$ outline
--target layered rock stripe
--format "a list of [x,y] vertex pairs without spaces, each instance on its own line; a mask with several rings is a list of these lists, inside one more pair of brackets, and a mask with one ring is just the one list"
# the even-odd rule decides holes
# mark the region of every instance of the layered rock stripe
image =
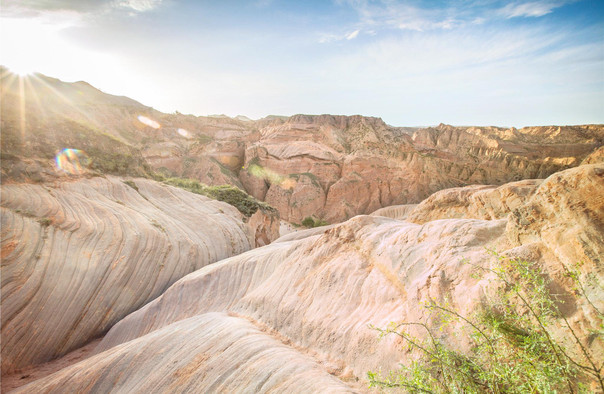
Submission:
[[122,318],[158,296],[173,283],[185,275],[206,265],[250,249],[254,244],[253,233],[243,221],[240,213],[233,206],[146,179],[129,180],[127,185],[121,178],[107,176],[49,185],[11,184],[2,186],[1,216],[2,230],[2,374],[58,357],[101,335]]

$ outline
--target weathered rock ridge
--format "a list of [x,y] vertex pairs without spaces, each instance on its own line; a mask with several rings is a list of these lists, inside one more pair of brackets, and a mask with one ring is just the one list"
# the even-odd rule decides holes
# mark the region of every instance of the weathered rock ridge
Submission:
[[[383,326],[392,321],[422,321],[438,326],[422,304],[429,301],[447,302],[464,316],[474,311],[493,289],[487,277],[474,277],[473,265],[491,267],[498,262],[485,256],[485,247],[540,264],[566,302],[563,312],[584,345],[600,359],[604,358],[603,340],[589,336],[589,328],[601,325],[601,319],[584,299],[574,298],[571,281],[564,275],[564,266],[582,261],[581,277],[604,279],[602,260],[604,245],[604,164],[582,166],[554,174],[547,179],[488,188],[474,187],[445,191],[412,209],[410,216],[422,224],[376,216],[358,216],[338,225],[317,229],[211,264],[177,281],[159,297],[114,325],[90,358],[22,388],[22,392],[59,392],[67,387],[86,392],[107,389],[130,391],[169,391],[176,381],[184,388],[202,387],[206,390],[266,391],[296,389],[304,391],[327,391],[366,390],[363,380],[367,370],[388,370],[414,357],[400,348],[402,343],[392,336],[380,341],[367,324]],[[454,323],[439,334],[447,343],[462,350],[470,345],[452,334],[460,329]],[[597,286],[585,289],[595,306],[604,308],[604,293]],[[444,200],[452,209],[431,213],[425,207]],[[431,215],[428,221],[419,219],[421,211]]]
[[64,354],[104,333],[119,320],[161,294],[174,282],[189,273],[214,262],[250,249],[254,246],[254,231],[243,222],[241,214],[232,206],[170,186],[140,178],[124,181],[120,178],[109,176],[46,185],[18,184],[3,185],[1,198],[2,308],[2,374],[43,362]]
[[603,125],[527,127],[521,129],[490,127],[455,127],[443,124],[427,128],[390,127],[377,117],[318,115],[272,116],[255,121],[240,117],[234,119],[224,116],[199,117],[177,113],[165,114],[127,98],[108,95],[83,82],[70,84],[38,74],[22,85],[15,76],[2,69],[2,175],[5,180],[40,180],[67,175],[51,166],[54,155],[63,148],[83,149],[91,158],[90,169],[97,172],[125,175],[149,176],[155,172],[171,177],[192,178],[210,185],[232,184],[277,208],[283,219],[297,224],[310,215],[334,223],[392,205],[418,203],[438,190],[475,184],[496,185],[527,179],[545,178],[555,172],[579,165],[601,162],[603,157],[604,129]]

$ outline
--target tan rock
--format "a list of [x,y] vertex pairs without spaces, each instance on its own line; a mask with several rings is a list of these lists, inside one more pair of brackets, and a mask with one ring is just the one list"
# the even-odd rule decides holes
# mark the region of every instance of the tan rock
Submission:
[[381,208],[371,213],[371,216],[382,216],[400,220],[406,220],[410,213],[416,208],[418,204],[405,204],[403,205],[395,205]]
[[502,185],[498,187],[494,186],[483,186],[477,185],[458,188],[446,189],[435,193],[421,203],[408,214],[407,220],[417,223],[423,223],[434,220],[449,218],[499,219],[504,218],[513,210],[525,204],[543,180],[523,180]]
[[120,319],[158,296],[171,284],[188,273],[214,262],[249,249],[254,245],[251,231],[243,222],[241,214],[232,206],[175,188],[144,179],[130,179],[132,187],[116,177],[98,177],[48,186],[20,184],[2,186],[2,373],[50,360],[83,345],[106,331]]
[[154,392],[305,392],[350,393],[355,391],[338,378],[329,373],[310,356],[301,354],[253,322],[223,313],[209,313],[180,321],[147,335],[86,360],[19,389],[15,393],[62,393],[66,390],[79,393],[116,391],[133,393]]
[[[602,279],[600,256],[604,242],[601,230],[602,206],[600,199],[602,168],[591,165],[565,171],[545,180],[523,205],[501,219],[444,219],[418,224],[376,216],[359,216],[327,229],[313,229],[204,267],[176,282],[160,296],[114,325],[96,349],[97,355],[28,386],[23,390],[34,391],[71,387],[79,389],[93,383],[98,388],[120,387],[127,391],[133,384],[151,382],[162,390],[177,376],[170,365],[194,364],[181,387],[187,387],[193,380],[198,387],[231,389],[256,387],[257,382],[264,382],[262,390],[280,390],[282,381],[273,377],[287,376],[303,385],[314,379],[321,384],[362,381],[369,369],[386,371],[413,360],[416,354],[405,351],[395,336],[389,336],[380,341],[368,325],[384,326],[392,321],[425,322],[449,345],[463,352],[469,349],[471,342],[464,339],[460,323],[454,322],[439,332],[440,320],[422,306],[427,302],[447,303],[465,317],[478,309],[485,298],[497,291],[489,276],[474,277],[475,266],[497,267],[498,261],[485,253],[485,248],[497,249],[503,254],[536,262],[552,280],[552,287],[565,299],[564,312],[586,348],[601,359],[604,349],[600,340],[589,341],[589,327],[596,327],[597,318],[585,300],[575,298],[562,264],[574,258],[567,244],[579,240],[586,243],[579,251],[588,259],[582,267],[583,273]],[[250,376],[250,360],[256,360],[248,346],[265,348],[267,361],[258,361]],[[248,341],[241,337],[243,331],[255,333],[253,326],[243,325],[242,319],[250,321],[265,333]],[[275,369],[298,364],[301,372],[276,373]],[[603,297],[592,288],[588,293],[595,305],[601,305]],[[458,201],[467,202],[473,194],[484,192],[494,193],[497,187],[473,192]],[[202,350],[204,358],[191,362]],[[568,332],[558,331],[557,335],[568,338]],[[334,380],[323,380],[330,371]],[[426,335],[420,329],[412,335]],[[533,220],[522,224],[522,218],[529,218]],[[466,195],[455,190],[456,197]],[[549,219],[558,227],[547,225]],[[360,384],[358,390],[368,390]]]
[[307,173],[301,174],[293,174],[284,179],[278,184],[272,184],[269,189],[266,195],[265,200],[268,204],[277,209],[284,220],[295,223],[301,223],[304,218],[309,216],[313,216],[322,210],[325,204],[325,193],[314,175]]
[[278,215],[268,214],[259,209],[248,219],[247,224],[251,229],[254,234],[255,242],[256,247],[268,245],[270,243],[280,237],[280,219]]
[[563,262],[569,266],[581,262],[587,265],[586,272],[592,269],[604,274],[604,163],[581,166],[554,174],[542,182],[527,203],[513,211],[508,224],[508,235],[514,242],[523,244],[540,240]]

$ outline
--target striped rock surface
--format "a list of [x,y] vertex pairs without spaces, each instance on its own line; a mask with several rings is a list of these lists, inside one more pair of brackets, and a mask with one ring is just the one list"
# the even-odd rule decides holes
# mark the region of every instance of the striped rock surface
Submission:
[[[594,316],[585,302],[573,298],[572,287],[561,268],[571,257],[567,249],[558,247],[568,242],[570,234],[563,238],[540,221],[581,223],[581,227],[571,226],[572,236],[594,244],[585,250],[585,275],[596,275],[602,280],[601,261],[597,258],[589,260],[594,251],[602,251],[603,240],[597,237],[604,214],[597,190],[602,190],[604,173],[600,166],[584,166],[551,176],[541,184],[526,203],[502,219],[442,219],[419,224],[377,216],[358,216],[346,222],[299,239],[282,240],[205,267],[177,281],[159,297],[117,323],[102,340],[93,357],[25,386],[23,392],[49,392],[70,388],[83,392],[92,392],[106,388],[119,392],[170,392],[184,375],[179,391],[194,391],[201,386],[206,391],[310,391],[367,390],[364,381],[367,371],[390,370],[415,357],[395,336],[386,336],[381,342],[369,325],[383,327],[392,321],[424,322],[433,328],[438,338],[462,351],[469,350],[472,341],[464,341],[460,322],[454,322],[438,331],[440,319],[422,305],[428,302],[447,303],[463,316],[470,316],[480,305],[486,294],[496,290],[488,275],[476,278],[474,265],[495,267],[498,261],[485,253],[485,248],[495,249],[506,255],[536,262],[542,266],[560,295],[569,301],[564,313],[587,347],[600,359],[604,351],[601,340],[588,341],[589,327],[594,327]],[[301,374],[290,372],[297,383],[287,380],[283,368],[299,365]],[[590,289],[590,298],[601,307],[602,295]],[[552,201],[556,202],[558,220],[549,216]],[[243,329],[254,334],[234,341],[226,338],[239,338]],[[256,355],[252,349],[264,348],[266,359]],[[256,328],[265,334],[256,336]],[[411,335],[423,335],[419,330]]]
[[70,392],[98,392],[155,393],[162,392],[223,393],[248,392],[252,393],[279,392],[316,392],[339,393],[354,392],[351,388],[322,368],[312,357],[302,354],[261,329],[248,320],[230,316],[224,313],[210,313],[183,320],[71,366],[33,384],[18,389],[16,393],[64,393],[66,389]]
[[176,280],[206,265],[250,249],[253,245],[253,239],[239,212],[230,205],[145,179],[130,180],[130,186],[117,177],[98,177],[48,186],[25,184],[2,185],[1,223],[2,227],[2,373],[6,374],[20,368],[50,360],[82,345],[105,332],[120,319],[158,296]]
[[400,220],[406,220],[410,213],[416,208],[418,204],[404,204],[402,205],[395,205],[381,208],[371,213],[371,216],[382,216]]
[[[89,393],[109,387],[116,392],[145,392],[149,387],[146,382],[153,382],[151,392],[170,392],[179,378],[170,365],[182,356],[190,374],[178,391],[188,391],[190,380],[211,391],[222,389],[240,392],[279,391],[285,386],[296,392],[323,392],[329,388],[362,391],[366,389],[365,377],[368,370],[394,368],[401,359],[400,343],[392,336],[379,341],[376,332],[367,325],[385,326],[392,320],[418,319],[426,312],[420,304],[432,297],[440,299],[450,292],[465,302],[464,309],[473,301],[467,294],[480,293],[480,283],[469,278],[471,267],[461,262],[462,256],[478,262],[484,259],[483,244],[504,241],[505,221],[449,220],[434,224],[419,225],[382,217],[358,216],[323,233],[297,240],[274,243],[205,267],[179,280],[161,296],[116,324],[97,347],[95,356],[23,387],[23,392],[56,392],[66,388]],[[267,335],[246,339],[252,347],[265,347],[270,364],[257,364],[255,376],[247,378],[255,356],[247,350],[234,351],[226,338],[240,335],[240,324],[236,318],[230,324],[208,325],[203,322],[226,314],[250,321]],[[298,385],[282,386],[285,376],[275,376],[275,366],[294,368],[313,372],[293,375]],[[234,376],[242,376],[235,387],[229,385]],[[457,290],[449,281],[464,284]],[[314,361],[312,370],[308,366],[308,357]],[[317,380],[317,386],[307,386],[313,380]],[[268,346],[279,341],[279,347]]]

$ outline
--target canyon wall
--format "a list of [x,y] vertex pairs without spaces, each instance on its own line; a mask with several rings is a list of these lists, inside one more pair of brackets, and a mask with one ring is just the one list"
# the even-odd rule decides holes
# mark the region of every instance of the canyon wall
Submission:
[[282,219],[297,224],[309,216],[335,223],[388,206],[418,203],[438,190],[475,184],[496,185],[527,179],[543,179],[555,172],[579,165],[602,162],[604,149],[604,125],[526,127],[521,129],[494,127],[457,127],[441,124],[435,127],[415,128],[392,127],[376,117],[320,115],[271,116],[255,121],[241,117],[231,118],[224,116],[199,117],[177,113],[165,114],[127,98],[108,95],[83,82],[67,83],[37,74],[24,86],[19,85],[17,77],[3,70],[2,78],[3,100],[1,119],[3,134],[1,171],[4,180],[40,182],[58,177],[73,176],[55,168],[52,161],[58,151],[68,148],[84,151],[91,158],[87,169],[97,173],[135,176],[192,178],[208,185],[232,184],[277,208]]

